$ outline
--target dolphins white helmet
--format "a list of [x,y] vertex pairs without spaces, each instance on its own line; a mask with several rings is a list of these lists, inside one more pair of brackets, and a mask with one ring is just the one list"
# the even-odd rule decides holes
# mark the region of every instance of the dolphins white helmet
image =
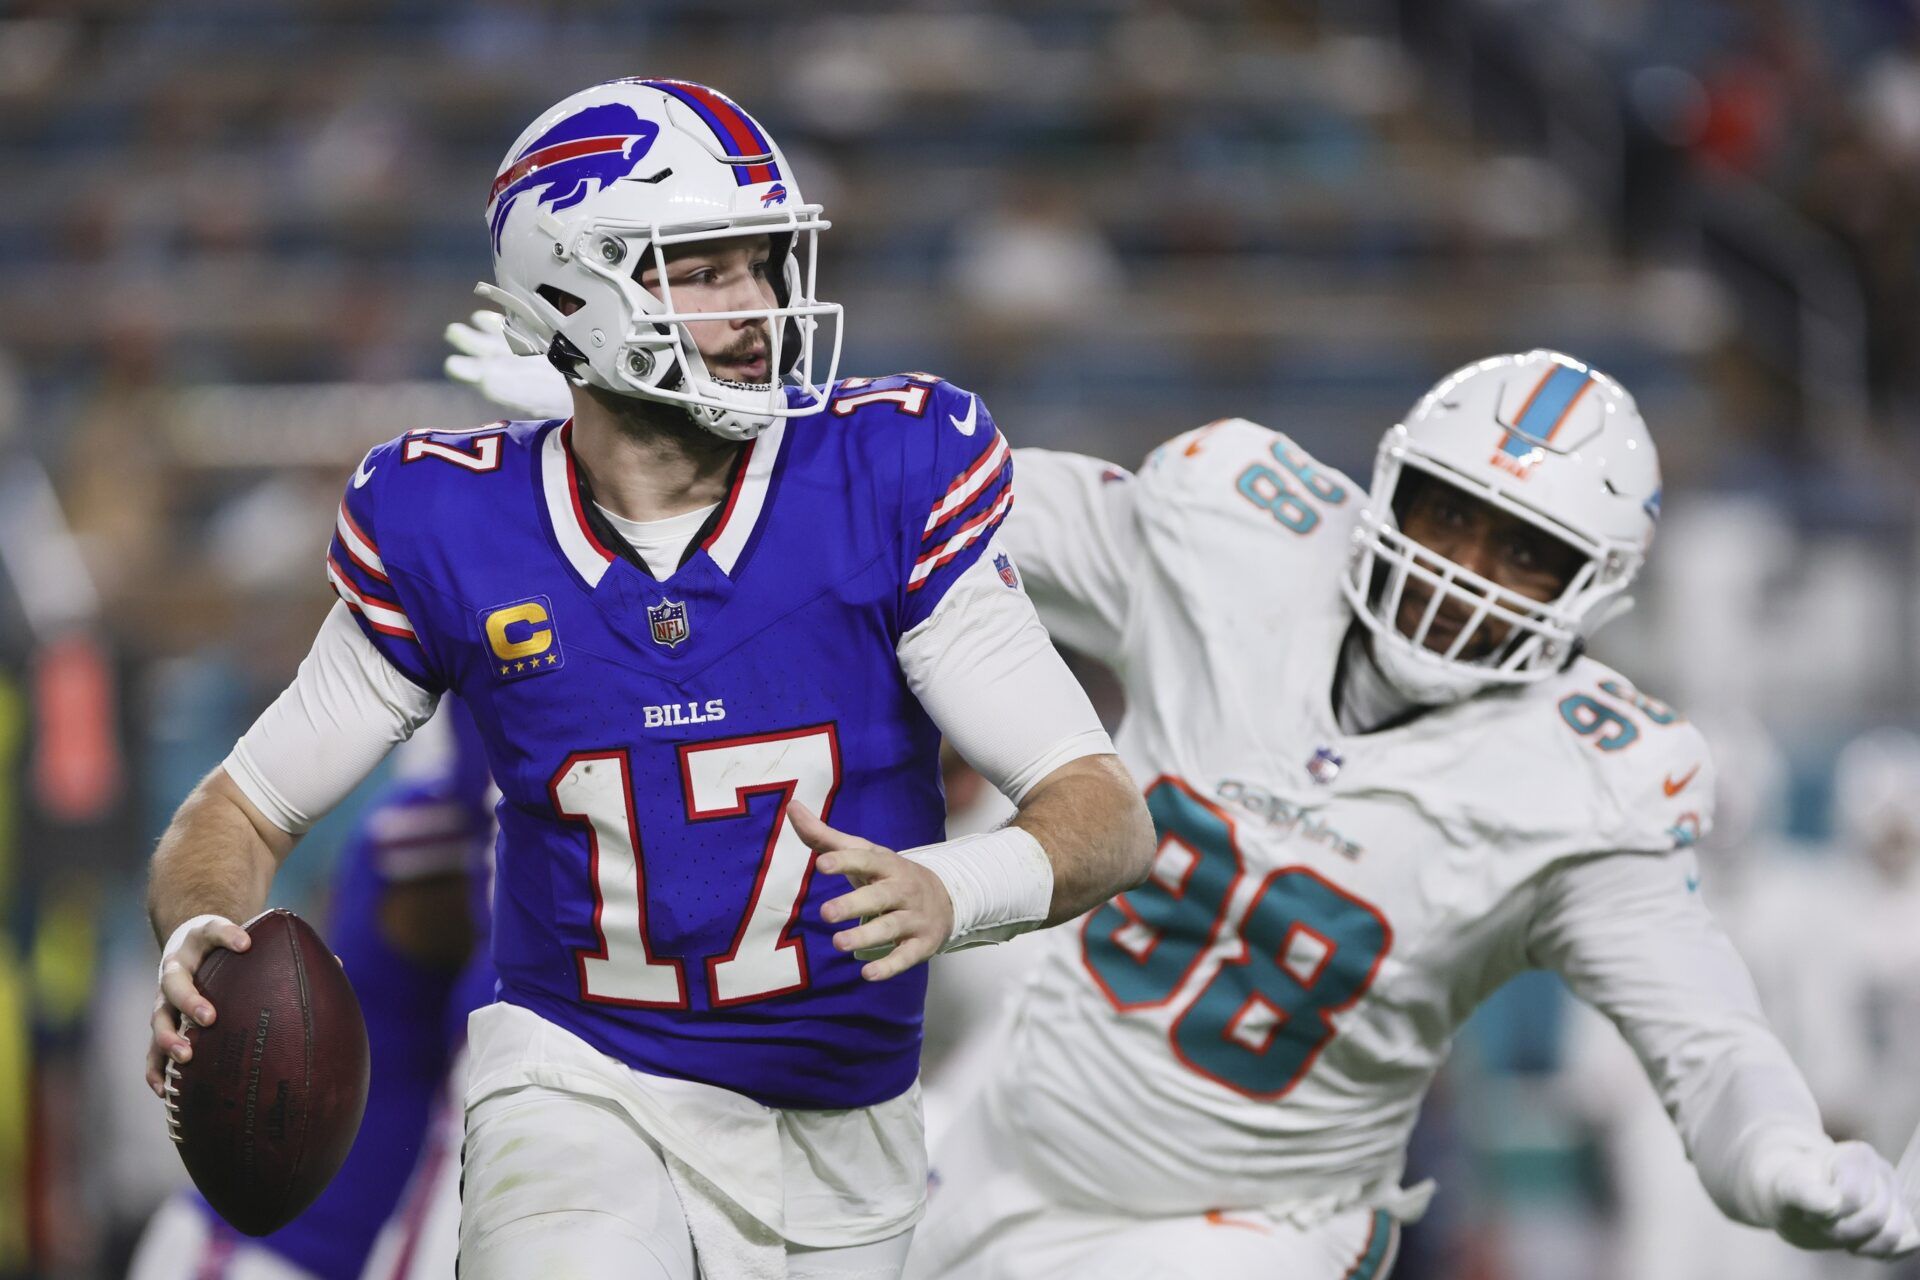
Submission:
[[[1454,701],[1492,685],[1530,683],[1566,666],[1598,627],[1632,606],[1626,592],[1646,559],[1660,510],[1661,484],[1656,452],[1633,398],[1609,377],[1564,354],[1539,350],[1485,359],[1458,370],[1433,387],[1380,443],[1367,507],[1360,516],[1344,590],[1359,619],[1370,629],[1381,670],[1405,693],[1429,704]],[[1581,563],[1558,598],[1540,603],[1413,543],[1399,529],[1408,472],[1449,484],[1543,530],[1580,553]],[[1461,601],[1471,613],[1451,644],[1438,651],[1425,645],[1444,600]],[[1409,635],[1396,622],[1409,578],[1425,584],[1432,596]],[[1507,638],[1495,650],[1470,658],[1461,656],[1478,627],[1489,621],[1508,625]]]
[[[840,308],[816,297],[818,235],[829,226],[817,205],[807,205],[780,149],[752,117],[713,89],[681,81],[622,79],[577,92],[540,115],[516,140],[500,164],[487,204],[497,286],[482,283],[476,290],[505,310],[507,343],[520,354],[545,354],[573,383],[680,405],[698,425],[727,439],[748,440],[780,418],[806,416],[822,409],[839,360]],[[666,249],[676,246],[763,233],[771,239],[768,272],[777,305],[745,311],[677,311],[666,274]],[[686,326],[693,321],[732,320],[764,318],[769,332],[770,382],[746,383],[712,376]],[[832,353],[823,377],[814,380],[815,336],[826,317],[835,317]],[[638,282],[647,267],[658,268],[658,297]]]

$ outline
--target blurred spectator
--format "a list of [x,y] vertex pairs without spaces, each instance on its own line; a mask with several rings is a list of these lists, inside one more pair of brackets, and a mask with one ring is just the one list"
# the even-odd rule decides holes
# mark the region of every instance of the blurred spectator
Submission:
[[1019,182],[1010,198],[975,212],[957,229],[948,287],[986,320],[1031,324],[1051,320],[1083,319],[1100,314],[1122,291],[1125,276],[1116,253],[1099,226],[1087,215],[1085,203],[1063,184],[1032,179]]

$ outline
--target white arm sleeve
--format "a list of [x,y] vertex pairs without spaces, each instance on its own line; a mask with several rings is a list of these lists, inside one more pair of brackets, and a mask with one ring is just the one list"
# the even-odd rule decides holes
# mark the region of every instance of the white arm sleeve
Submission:
[[1130,473],[1111,464],[1080,455],[1031,448],[1014,450],[1020,496],[996,538],[1019,562],[1030,596],[1048,630],[1062,643],[1112,665],[1118,665],[1128,614],[1137,536],[1134,515],[1136,483]]
[[1765,1179],[1753,1158],[1765,1146],[1824,1143],[1819,1111],[1807,1085],[1763,1017],[1754,985],[1739,955],[1700,899],[1693,858],[1622,854],[1596,857],[1557,868],[1549,874],[1530,929],[1529,952],[1535,963],[1558,970],[1576,994],[1611,1018],[1636,1053],[1685,1143],[1702,1183],[1723,1211],[1744,1222],[1772,1226]]
[[271,822],[293,836],[303,833],[361,782],[391,749],[432,716],[439,697],[416,686],[380,655],[354,622],[345,603],[334,604],[293,681],[237,743],[221,767]]
[[994,567],[991,545],[951,586],[932,614],[899,640],[898,661],[916,698],[961,756],[1016,805],[1046,774],[1075,759],[1114,751],[1089,700],[1057,652],[1023,590],[1008,587]]

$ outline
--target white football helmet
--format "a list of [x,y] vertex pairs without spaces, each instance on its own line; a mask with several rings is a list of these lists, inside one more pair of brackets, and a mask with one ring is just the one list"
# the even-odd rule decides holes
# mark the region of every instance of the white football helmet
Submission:
[[[1424,703],[1452,702],[1493,684],[1530,683],[1562,668],[1599,626],[1632,606],[1625,594],[1650,548],[1660,507],[1661,482],[1655,449],[1632,397],[1609,377],[1563,354],[1538,350],[1489,358],[1460,369],[1433,387],[1380,442],[1367,508],[1361,512],[1344,592],[1374,638],[1373,651],[1384,673],[1406,694]],[[1411,542],[1398,528],[1403,476],[1410,470],[1447,484],[1531,523],[1582,553],[1583,562],[1559,598],[1544,603],[1525,597]],[[1437,651],[1424,644],[1445,600],[1464,602],[1471,614],[1447,649]],[[1411,635],[1395,624],[1409,578],[1425,583],[1432,595]],[[1495,651],[1469,660],[1460,656],[1481,624],[1505,622],[1508,636]]]
[[[815,294],[819,232],[828,227],[819,206],[806,204],[782,152],[756,121],[726,97],[709,88],[681,81],[622,79],[575,93],[544,113],[517,138],[500,165],[487,205],[497,287],[483,283],[475,290],[505,310],[507,342],[520,354],[544,354],[576,384],[680,405],[700,427],[729,439],[748,440],[780,418],[807,416],[822,409],[840,357],[839,305],[820,302]],[[761,234],[771,237],[770,273],[777,306],[743,311],[678,311],[666,279],[666,249],[690,243]],[[687,326],[688,322],[764,318],[769,332],[771,381],[747,384],[711,376]],[[835,317],[832,357],[820,381],[813,376],[816,333],[825,317]],[[639,275],[650,266],[658,269],[659,296],[640,286]],[[557,304],[569,296],[583,304],[567,314]],[[800,387],[790,406],[788,379]]]

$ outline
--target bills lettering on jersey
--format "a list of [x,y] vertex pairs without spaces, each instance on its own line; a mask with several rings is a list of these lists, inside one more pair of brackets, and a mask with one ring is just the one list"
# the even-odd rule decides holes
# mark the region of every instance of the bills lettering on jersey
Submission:
[[455,692],[473,713],[500,791],[494,946],[501,1000],[525,1007],[635,1070],[710,1083],[775,1107],[858,1108],[900,1095],[916,1079],[925,969],[876,984],[860,979],[860,961],[835,949],[819,906],[848,889],[844,877],[820,875],[784,811],[796,799],[836,826],[895,849],[933,843],[944,835],[938,732],[899,670],[898,646],[984,553],[1012,501],[1010,459],[984,405],[972,439],[947,426],[974,398],[947,383],[893,377],[869,382],[832,414],[778,421],[749,446],[720,521],[663,580],[609,530],[589,523],[592,501],[563,422],[516,422],[480,436],[435,439],[464,462],[428,450],[406,467],[407,436],[369,452],[341,507],[328,573],[375,649],[422,689]]
[[692,701],[658,705],[648,705],[643,708],[643,725],[648,728],[671,727],[702,724],[724,720],[727,714],[723,699],[713,698],[702,703]]

